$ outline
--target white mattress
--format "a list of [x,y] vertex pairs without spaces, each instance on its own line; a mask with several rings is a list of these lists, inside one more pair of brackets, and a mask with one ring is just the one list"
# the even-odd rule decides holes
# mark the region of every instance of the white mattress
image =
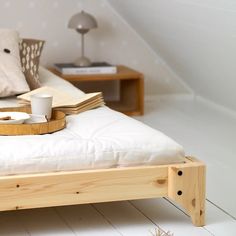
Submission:
[[[59,171],[117,167],[162,164],[176,163],[183,162],[184,154],[183,148],[174,141],[162,133],[147,126],[142,123],[106,107],[102,107],[79,114],[67,117],[67,128],[56,133],[52,134],[37,136],[0,136],[0,175],[7,175],[27,173],[33,173]],[[41,84],[55,87],[62,90],[69,92],[75,96],[79,96],[82,92],[69,83],[59,78],[41,67],[40,72]],[[16,106],[16,98],[9,98],[7,99],[0,99],[0,107]]]

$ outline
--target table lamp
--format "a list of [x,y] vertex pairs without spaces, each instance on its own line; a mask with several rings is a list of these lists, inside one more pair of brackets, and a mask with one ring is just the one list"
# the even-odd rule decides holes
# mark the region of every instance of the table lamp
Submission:
[[86,11],[81,11],[81,12],[74,15],[73,15],[69,21],[68,26],[68,28],[73,29],[74,29],[79,33],[81,34],[81,57],[80,57],[73,63],[77,66],[83,67],[90,66],[91,64],[90,60],[84,56],[84,35],[92,29],[97,28],[97,24],[96,20],[92,15],[85,12]]

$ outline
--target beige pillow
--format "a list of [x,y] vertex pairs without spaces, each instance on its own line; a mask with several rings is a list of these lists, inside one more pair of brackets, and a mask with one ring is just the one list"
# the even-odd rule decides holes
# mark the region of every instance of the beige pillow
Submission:
[[22,70],[25,76],[27,82],[31,90],[36,89],[40,87],[39,74],[39,67],[40,57],[42,52],[43,46],[45,41],[41,40],[33,39],[22,39],[19,46],[20,50],[20,56],[21,60]]
[[29,87],[22,72],[19,54],[19,36],[18,32],[14,30],[4,29],[0,29],[0,97],[5,97],[20,94],[29,91]]

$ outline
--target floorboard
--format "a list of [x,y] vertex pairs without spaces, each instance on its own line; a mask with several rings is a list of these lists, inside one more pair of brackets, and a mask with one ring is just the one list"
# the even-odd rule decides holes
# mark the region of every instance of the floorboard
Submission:
[[22,225],[19,221],[16,214],[12,212],[1,212],[0,215],[0,235],[3,236],[28,236],[30,235]]
[[67,225],[72,229],[75,234],[75,235],[84,236],[109,236],[111,235],[118,236],[122,235],[99,213],[92,205],[84,204],[86,205],[59,207],[56,209],[58,214],[62,218],[63,218]]
[[53,235],[60,236],[75,236],[75,235],[71,230],[63,221],[57,214],[54,208],[46,208],[42,209],[38,209],[26,210],[11,212],[12,215],[17,215],[17,219],[19,222],[24,228],[31,236],[55,236]]
[[98,204],[94,204],[98,211],[106,217],[122,235],[127,236],[149,236],[152,234],[149,232],[154,232],[154,231],[157,227],[158,226],[154,224],[128,202],[126,201],[121,201],[123,202],[102,203]]
[[211,203],[207,202],[207,222],[206,220],[207,225],[204,227],[206,228],[216,236],[235,236],[236,234],[236,221],[229,216],[213,205]]

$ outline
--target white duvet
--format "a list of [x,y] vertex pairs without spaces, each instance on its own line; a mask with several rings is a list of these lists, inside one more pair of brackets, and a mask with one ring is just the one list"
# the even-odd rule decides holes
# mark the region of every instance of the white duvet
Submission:
[[[67,117],[67,128],[61,131],[52,134],[37,136],[0,136],[0,175],[6,175],[26,173],[33,173],[57,171],[105,168],[128,166],[164,164],[183,162],[184,154],[183,148],[174,141],[162,133],[147,126],[142,123],[106,107],[102,107],[79,114]],[[79,96],[82,92],[67,82],[59,78],[41,67],[40,74],[41,80],[43,85],[52,86],[66,91],[75,96]],[[8,99],[0,99],[0,107],[16,106],[16,98],[10,98]]]

